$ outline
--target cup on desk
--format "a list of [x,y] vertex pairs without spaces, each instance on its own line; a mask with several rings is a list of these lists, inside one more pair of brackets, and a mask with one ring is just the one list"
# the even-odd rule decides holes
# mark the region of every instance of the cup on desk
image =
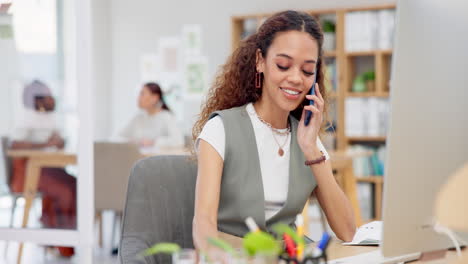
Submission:
[[196,262],[197,258],[196,255],[196,251],[193,249],[182,249],[181,251],[177,252],[172,255],[172,263],[175,264],[197,264]]

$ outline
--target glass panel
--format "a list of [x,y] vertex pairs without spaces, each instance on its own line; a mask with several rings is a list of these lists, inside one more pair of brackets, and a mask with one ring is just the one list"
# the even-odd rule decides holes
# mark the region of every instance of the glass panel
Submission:
[[56,0],[24,0],[0,7],[0,86],[3,93],[0,99],[0,134],[2,138],[2,145],[0,173],[0,228],[13,227],[67,229],[76,229],[76,184],[77,180],[76,147],[78,133],[78,121],[76,103],[76,92],[72,73],[75,67],[66,67],[73,64],[73,52],[64,52],[72,42],[74,30],[67,30],[67,21],[64,16],[64,3]]

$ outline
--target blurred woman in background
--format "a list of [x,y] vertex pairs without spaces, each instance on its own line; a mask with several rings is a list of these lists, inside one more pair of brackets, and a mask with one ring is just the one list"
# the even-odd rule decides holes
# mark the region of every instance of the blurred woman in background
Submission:
[[171,112],[164,100],[163,93],[160,87],[157,83],[151,82],[145,84],[142,88],[138,98],[138,107],[143,110],[134,117],[121,132],[120,136],[128,140],[137,144],[141,147],[182,147],[184,144],[183,136],[176,123],[177,123],[175,117]]
[[[25,108],[24,117],[16,126],[11,136],[12,141],[10,148],[15,150],[24,149],[41,149],[48,148],[63,149],[64,145],[64,141],[59,132],[55,118],[55,100],[48,86],[40,81],[35,80],[24,88],[23,97],[23,101]],[[76,229],[76,178],[70,175],[62,168],[42,168],[37,190],[42,193],[42,212],[41,221],[44,227],[49,228]],[[17,158],[13,160],[13,173],[11,181],[11,188],[13,192],[23,192],[27,162],[27,158]],[[61,255],[66,257],[70,257],[75,253],[72,247],[58,247]]]

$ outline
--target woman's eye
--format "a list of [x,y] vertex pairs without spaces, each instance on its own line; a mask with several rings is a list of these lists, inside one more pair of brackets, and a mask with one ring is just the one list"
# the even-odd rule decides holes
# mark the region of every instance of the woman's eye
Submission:
[[277,63],[277,67],[281,70],[287,70],[290,68],[282,66],[278,64]]
[[314,75],[314,72],[303,71],[305,75],[310,76]]

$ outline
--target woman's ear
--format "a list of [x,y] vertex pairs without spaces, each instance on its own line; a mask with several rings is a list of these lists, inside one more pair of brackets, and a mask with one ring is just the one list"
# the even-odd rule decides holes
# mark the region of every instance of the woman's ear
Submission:
[[260,49],[257,49],[256,52],[256,71],[259,72],[264,72],[265,66],[265,59],[264,59]]

